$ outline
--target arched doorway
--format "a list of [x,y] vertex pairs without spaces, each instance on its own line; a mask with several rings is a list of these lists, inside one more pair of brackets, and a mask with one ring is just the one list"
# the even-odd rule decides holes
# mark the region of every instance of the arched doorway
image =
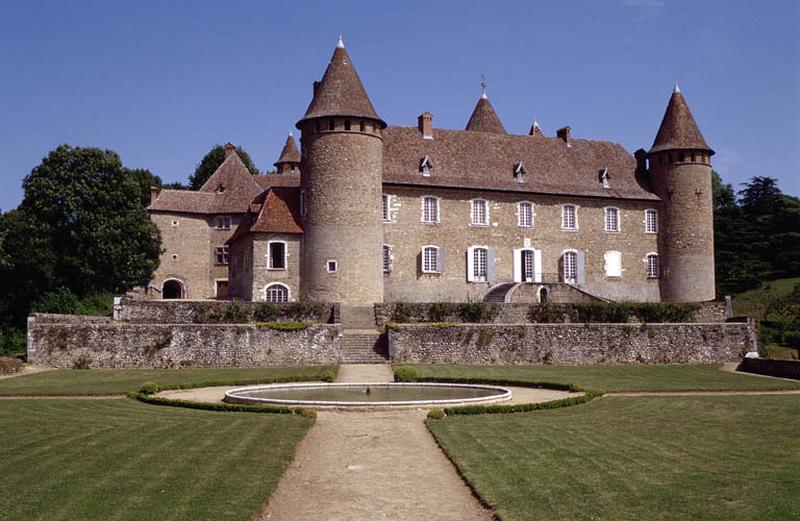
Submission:
[[547,304],[548,300],[548,291],[546,287],[540,287],[538,293],[538,299],[540,304]]
[[183,298],[184,294],[184,286],[182,282],[176,279],[169,279],[164,282],[162,288],[162,299],[179,299]]

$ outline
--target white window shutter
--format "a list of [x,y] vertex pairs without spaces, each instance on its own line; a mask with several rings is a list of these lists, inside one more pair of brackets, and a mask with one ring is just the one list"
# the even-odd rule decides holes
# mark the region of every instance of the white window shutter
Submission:
[[474,273],[474,247],[471,246],[467,248],[467,282],[474,282],[475,278]]
[[541,250],[535,248],[534,253],[534,282],[541,283],[542,281],[542,259]]
[[605,265],[605,275],[608,277],[621,277],[621,253],[618,251],[608,251],[604,253]]
[[576,254],[577,266],[577,272],[576,283],[579,285],[584,284],[585,280],[585,256],[584,252],[580,251]]
[[487,251],[487,281],[491,284],[493,284],[495,280],[495,276],[496,248],[489,248]]
[[444,273],[445,269],[445,256],[446,248],[442,246],[438,250],[437,261],[438,273]]
[[513,281],[516,283],[522,282],[522,255],[520,249],[514,249],[512,253],[513,253]]

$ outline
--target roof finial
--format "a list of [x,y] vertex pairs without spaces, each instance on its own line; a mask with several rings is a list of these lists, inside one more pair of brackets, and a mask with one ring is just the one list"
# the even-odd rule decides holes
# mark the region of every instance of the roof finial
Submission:
[[681,89],[680,88],[677,80],[676,80],[673,93],[681,93]]
[[290,131],[288,135],[288,137],[294,138],[293,137],[293,132]]
[[540,126],[537,119],[535,118],[534,117],[533,126],[535,128],[540,128]]
[[488,99],[488,97],[486,93],[487,82],[486,81],[486,76],[483,74],[481,74],[481,87],[482,91],[481,95],[481,99]]
[[336,47],[344,49],[345,47],[343,42],[343,38],[341,34],[340,34],[338,38],[338,41]]

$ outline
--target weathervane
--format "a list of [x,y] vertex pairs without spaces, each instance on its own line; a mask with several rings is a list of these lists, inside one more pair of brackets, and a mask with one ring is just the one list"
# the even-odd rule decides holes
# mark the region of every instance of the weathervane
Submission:
[[481,74],[481,80],[482,80],[480,84],[482,89],[482,93],[481,95],[482,99],[487,97],[486,92],[487,83],[486,80],[486,76],[483,74]]

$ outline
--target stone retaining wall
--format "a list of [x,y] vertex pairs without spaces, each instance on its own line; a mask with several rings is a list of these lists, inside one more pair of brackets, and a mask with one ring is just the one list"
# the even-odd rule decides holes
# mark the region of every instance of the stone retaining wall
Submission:
[[461,325],[445,327],[418,325],[399,325],[389,330],[389,354],[392,363],[512,364],[614,364],[637,363],[715,363],[741,360],[746,352],[756,350],[757,341],[753,321],[742,323],[652,324],[633,325],[613,324]]
[[[219,323],[232,322],[225,318],[226,312],[235,306],[244,311],[251,317],[246,321],[254,321],[253,314],[261,302],[242,301],[184,300],[166,300],[140,301],[124,298],[115,312],[115,316],[118,320],[136,323],[187,324],[196,323]],[[324,323],[334,322],[336,304],[308,304],[291,302],[293,303],[272,304],[280,309],[280,314],[273,319],[276,321],[300,321]]]
[[99,323],[53,322],[45,317],[41,322],[36,315],[29,317],[28,342],[28,362],[51,367],[72,368],[78,360],[85,359],[91,368],[114,368],[129,367],[152,368],[205,367],[252,367],[274,365],[325,364],[338,363],[342,348],[342,331],[339,325],[310,325],[307,329],[296,331],[280,331],[254,325],[136,324],[115,322]]

